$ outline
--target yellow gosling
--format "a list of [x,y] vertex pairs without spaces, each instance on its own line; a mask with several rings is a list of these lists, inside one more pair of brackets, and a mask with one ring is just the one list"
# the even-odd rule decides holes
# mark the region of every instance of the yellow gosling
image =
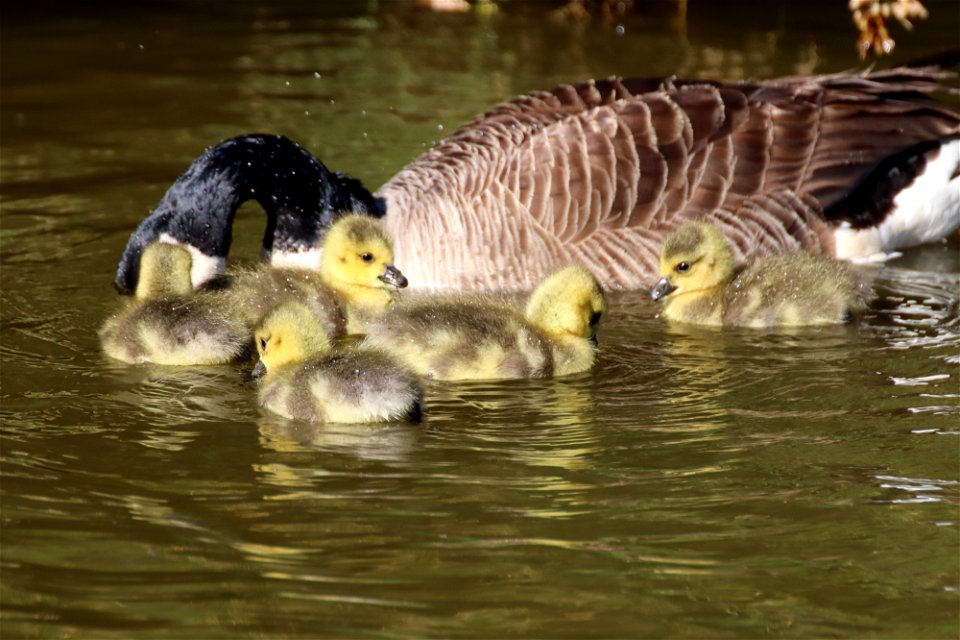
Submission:
[[418,419],[421,411],[423,392],[416,375],[387,354],[366,348],[333,352],[320,320],[307,306],[297,302],[285,302],[268,314],[254,336],[260,358],[253,375],[260,378],[259,401],[261,406],[284,417],[315,423],[365,423]]
[[762,327],[820,325],[848,322],[855,313],[865,310],[872,295],[869,287],[858,279],[848,265],[827,257],[798,253],[764,256],[737,272],[728,242],[715,226],[705,221],[685,222],[669,236],[661,252],[660,277],[650,295],[663,303],[661,315],[671,321],[702,325]]
[[408,281],[393,264],[393,248],[391,240],[377,220],[365,215],[349,214],[338,219],[327,232],[322,245],[322,253],[317,270],[266,265],[253,270],[234,274],[221,294],[226,304],[242,317],[251,330],[260,324],[267,313],[284,301],[295,300],[305,304],[321,319],[325,332],[334,339],[349,333],[363,333],[367,321],[385,312],[394,299],[394,289],[406,287]]
[[524,312],[506,298],[491,296],[431,296],[397,306],[372,323],[363,343],[394,355],[423,377],[446,380],[538,378],[567,375],[588,370],[596,363],[596,329],[606,310],[605,296],[595,277],[587,270],[577,265],[561,269],[547,277],[529,297]]
[[243,355],[248,344],[248,331],[233,315],[218,305],[214,297],[193,292],[190,275],[192,260],[188,250],[178,245],[156,242],[145,248],[141,259],[140,272],[134,298],[123,305],[121,309],[105,322],[99,333],[104,352],[110,357],[129,363],[153,363],[167,365],[202,365],[227,363]]

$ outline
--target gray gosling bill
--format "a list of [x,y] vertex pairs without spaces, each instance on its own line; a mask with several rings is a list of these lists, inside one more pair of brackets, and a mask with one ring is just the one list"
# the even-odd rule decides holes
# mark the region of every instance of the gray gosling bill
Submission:
[[727,239],[710,222],[695,221],[682,224],[666,240],[660,256],[660,278],[651,291],[652,299],[663,303],[661,315],[668,320],[700,325],[762,327],[819,325],[843,323],[851,320],[853,315],[866,309],[872,293],[865,283],[860,282],[849,266],[834,259],[801,252],[764,256],[737,273]]
[[301,263],[283,267],[264,265],[256,269],[235,273],[221,294],[227,305],[242,317],[252,332],[272,309],[287,300],[295,300],[307,305],[322,322],[326,334],[333,340],[350,333],[362,333],[368,321],[384,312],[393,302],[395,289],[407,287],[407,280],[393,264],[393,244],[379,221],[366,215],[348,214],[338,219],[327,232],[322,245],[322,252],[304,252]]
[[308,306],[289,300],[270,312],[255,333],[255,342],[260,359],[253,372],[253,376],[260,379],[259,402],[261,406],[284,417],[314,423],[361,423],[418,420],[422,410],[423,392],[416,374],[387,354],[368,348],[334,351],[320,321]]
[[191,254],[184,246],[155,242],[144,249],[134,298],[126,302],[119,311],[106,320],[99,333],[103,349],[108,356],[131,364],[152,363],[167,365],[207,365],[231,362],[246,353],[249,341],[249,330],[211,296],[193,292],[190,274],[192,263]]
[[395,307],[372,323],[363,344],[391,353],[425,378],[446,380],[541,378],[566,375],[589,370],[596,361],[596,330],[607,309],[605,297],[599,282],[587,269],[579,266],[569,266],[552,273],[530,295],[523,311],[507,299],[493,296],[428,297]]

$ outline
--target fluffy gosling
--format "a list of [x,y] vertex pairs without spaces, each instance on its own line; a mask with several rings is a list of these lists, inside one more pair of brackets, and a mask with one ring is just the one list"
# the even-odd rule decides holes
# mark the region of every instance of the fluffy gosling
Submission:
[[226,304],[240,315],[251,329],[255,328],[272,309],[288,299],[304,303],[321,319],[326,334],[335,339],[349,333],[362,333],[368,321],[384,312],[394,300],[394,289],[407,287],[407,280],[393,264],[393,249],[391,240],[377,220],[362,214],[349,214],[338,219],[327,232],[323,242],[319,264],[298,268],[265,265],[253,270],[235,273],[221,293]]
[[233,315],[221,307],[214,297],[193,292],[190,274],[192,260],[189,251],[180,245],[155,242],[144,249],[134,298],[126,302],[119,311],[106,320],[99,333],[103,349],[108,356],[131,364],[150,363],[169,365],[202,365],[228,363],[242,356],[247,350],[249,331]]
[[284,417],[315,423],[358,423],[395,421],[420,418],[423,392],[416,375],[387,354],[366,348],[333,352],[322,324],[311,309],[301,303],[288,301],[269,312],[255,334],[255,342],[260,358],[253,375],[260,379],[259,402],[261,406]]
[[596,359],[596,330],[606,310],[605,296],[596,278],[583,267],[571,266],[558,270],[543,280],[530,296],[523,311],[505,298],[473,296],[448,297],[432,296],[395,307],[372,323],[363,343],[394,355],[423,377],[446,380],[537,378],[566,375],[591,369]]
[[827,257],[798,253],[764,256],[738,272],[727,240],[714,225],[704,221],[683,223],[669,236],[662,249],[660,261],[660,278],[652,289],[651,299],[663,301],[662,316],[668,320],[693,324],[759,327],[821,325],[848,322],[856,313],[865,310],[872,294],[868,286],[859,281],[848,265]]

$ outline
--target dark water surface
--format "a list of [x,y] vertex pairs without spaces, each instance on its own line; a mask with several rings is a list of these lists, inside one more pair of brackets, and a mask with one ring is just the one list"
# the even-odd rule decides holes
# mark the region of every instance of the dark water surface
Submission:
[[[642,293],[614,295],[597,370],[562,380],[432,387],[422,426],[312,428],[259,411],[243,367],[189,368],[127,367],[100,354],[95,330],[118,301],[109,283],[127,236],[191,159],[210,143],[248,131],[282,132],[300,141],[334,169],[352,172],[374,188],[430,144],[476,113],[514,94],[593,76],[670,74],[738,78],[843,70],[857,65],[845,3],[717,3],[691,8],[685,24],[668,16],[610,25],[569,26],[530,16],[439,15],[379,2],[261,7],[253,3],[150,3],[4,6],[0,150],[2,269],[2,483],[0,487],[0,634],[3,638],[468,637],[822,637],[955,638],[958,634],[960,459],[960,242],[926,247],[873,270],[883,301],[858,325],[785,334],[666,328]],[[897,61],[958,39],[960,16],[953,1],[927,3],[934,15],[899,41]],[[264,217],[251,205],[240,213],[236,251],[252,258],[259,242]]]

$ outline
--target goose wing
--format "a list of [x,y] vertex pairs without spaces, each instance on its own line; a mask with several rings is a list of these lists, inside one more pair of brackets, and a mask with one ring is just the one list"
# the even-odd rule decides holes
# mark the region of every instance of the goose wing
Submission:
[[[386,224],[396,240],[397,260],[415,283],[435,287],[528,288],[563,264],[580,261],[595,271],[607,287],[635,288],[647,285],[656,272],[658,251],[666,235],[683,220],[713,213],[724,232],[740,242],[750,236],[751,244],[740,247],[745,254],[800,247],[813,252],[832,252],[831,223],[819,211],[840,201],[879,161],[914,145],[960,133],[960,111],[928,97],[946,74],[935,69],[897,69],[869,74],[789,78],[765,82],[728,84],[668,79],[608,79],[558,87],[520,97],[492,109],[468,123],[403,169],[377,192],[387,203]],[[811,200],[792,193],[809,192]]]

